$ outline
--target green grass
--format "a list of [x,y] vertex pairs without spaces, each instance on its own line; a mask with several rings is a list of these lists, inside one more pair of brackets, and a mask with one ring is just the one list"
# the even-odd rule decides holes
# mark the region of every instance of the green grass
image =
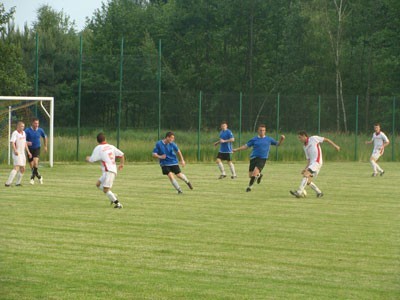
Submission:
[[[398,163],[381,163],[387,173],[382,177],[370,178],[371,170],[368,163],[326,163],[315,183],[326,193],[323,199],[317,199],[309,189],[307,199],[296,199],[290,196],[288,191],[298,186],[303,163],[267,163],[263,182],[250,193],[244,192],[248,182],[246,163],[237,163],[238,179],[217,180],[218,172],[215,164],[189,164],[183,170],[196,188],[191,192],[181,181],[185,194],[177,195],[157,164],[153,163],[129,164],[117,177],[114,188],[124,206],[121,211],[110,208],[107,198],[93,186],[100,174],[99,165],[56,164],[54,168],[41,167],[45,184],[30,186],[26,175],[23,188],[2,188],[0,204],[0,299],[400,299],[400,216],[399,188],[400,176]],[[5,181],[10,168],[4,165],[0,167],[1,180]]]

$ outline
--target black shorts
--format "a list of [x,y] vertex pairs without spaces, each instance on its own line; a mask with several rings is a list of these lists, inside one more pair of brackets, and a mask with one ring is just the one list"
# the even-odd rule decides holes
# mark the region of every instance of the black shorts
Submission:
[[217,156],[217,158],[221,160],[232,161],[232,153],[225,153],[219,152]]
[[167,175],[171,172],[175,174],[177,174],[181,173],[181,171],[179,165],[174,165],[170,166],[161,166],[163,175]]
[[32,156],[30,159],[28,156],[28,161],[30,162],[34,160],[32,159],[36,157],[39,158],[40,154],[40,146],[39,148],[33,149],[29,148],[29,150],[32,155]]
[[256,166],[258,168],[260,172],[261,172],[265,165],[267,159],[259,158],[256,157],[256,158],[251,159],[250,162],[249,168],[249,172],[253,172]]

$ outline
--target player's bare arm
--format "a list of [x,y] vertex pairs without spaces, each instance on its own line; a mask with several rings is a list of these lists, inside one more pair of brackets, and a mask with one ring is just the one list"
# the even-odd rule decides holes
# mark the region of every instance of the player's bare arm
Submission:
[[47,149],[48,139],[46,136],[44,139],[44,151],[47,152]]
[[327,138],[324,138],[324,142],[327,142],[328,143],[338,151],[340,151],[340,147],[334,143],[334,142]]
[[120,157],[120,162],[118,168],[118,170],[122,170],[124,166],[125,161],[125,157],[123,156]]
[[280,141],[279,139],[277,146],[279,146],[283,143],[285,139],[285,135],[281,135],[280,137]]
[[27,143],[25,143],[25,148],[29,158],[33,157],[32,156],[32,155],[29,150]]
[[181,151],[179,149],[178,152],[177,152],[179,156],[181,163],[182,166],[184,167],[186,164],[183,156]]
[[153,158],[161,159],[165,159],[166,158],[166,154],[158,155],[160,154],[154,153],[152,155]]
[[234,152],[240,151],[248,149],[248,147],[246,144],[237,148],[233,149],[233,153]]

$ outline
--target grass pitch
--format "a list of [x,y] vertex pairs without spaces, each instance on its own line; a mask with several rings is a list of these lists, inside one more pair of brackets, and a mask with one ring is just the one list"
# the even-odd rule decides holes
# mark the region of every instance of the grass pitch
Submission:
[[[57,165],[52,169],[43,167],[44,185],[29,186],[26,174],[23,187],[1,188],[0,213],[0,299],[400,299],[400,176],[398,163],[381,163],[387,173],[383,177],[372,178],[369,163],[325,163],[316,183],[326,195],[318,200],[310,189],[306,199],[296,199],[289,194],[289,190],[297,188],[304,163],[267,163],[262,183],[255,186],[252,192],[246,193],[248,163],[236,164],[238,178],[218,180],[218,170],[215,164],[189,164],[183,170],[195,187],[191,192],[182,181],[184,195],[177,195],[155,161],[153,164],[129,164],[117,177],[113,190],[125,206],[121,211],[111,208],[105,195],[93,186],[100,174],[99,165]],[[10,170],[9,166],[1,166],[0,178],[4,182]]]

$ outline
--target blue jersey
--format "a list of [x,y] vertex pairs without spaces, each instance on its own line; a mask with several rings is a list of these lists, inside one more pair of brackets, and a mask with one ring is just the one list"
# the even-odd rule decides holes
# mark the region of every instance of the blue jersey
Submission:
[[[220,143],[220,148],[219,152],[224,153],[233,153],[232,146],[232,142],[229,142],[225,143]],[[228,140],[234,137],[232,133],[228,128],[226,131],[222,130],[220,133],[220,139],[227,140]]]
[[39,129],[35,130],[31,127],[25,129],[26,136],[26,140],[27,142],[31,142],[32,144],[32,145],[28,147],[31,149],[37,149],[41,147],[40,137],[45,138],[46,138],[46,135],[43,129],[41,128],[37,128]]
[[154,150],[153,148],[153,153],[155,153],[159,155],[163,155],[166,154],[166,158],[164,159],[159,159],[160,166],[170,166],[177,165],[179,164],[176,152],[177,153],[179,149],[177,145],[174,143],[165,144],[162,139],[156,143]]
[[268,136],[266,136],[262,138],[258,136],[254,136],[250,141],[248,141],[246,145],[249,147],[253,147],[253,149],[250,156],[250,159],[257,158],[267,159],[269,154],[270,149],[270,145],[278,145],[277,141],[272,138]]

